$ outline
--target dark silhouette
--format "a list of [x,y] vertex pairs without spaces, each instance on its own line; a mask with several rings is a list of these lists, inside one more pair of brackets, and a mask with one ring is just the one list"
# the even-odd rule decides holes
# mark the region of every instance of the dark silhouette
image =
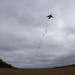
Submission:
[[51,14],[47,16],[49,18],[47,19],[54,18]]
[[0,60],[0,68],[16,68],[12,66],[13,65],[8,64],[1,59]]

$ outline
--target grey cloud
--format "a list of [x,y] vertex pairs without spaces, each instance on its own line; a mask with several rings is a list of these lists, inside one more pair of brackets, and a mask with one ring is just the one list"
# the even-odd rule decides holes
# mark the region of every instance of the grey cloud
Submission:
[[[74,23],[75,16],[74,12],[75,7],[74,9],[75,4],[74,3],[75,1],[69,0],[70,1],[66,0],[67,1],[63,0],[64,1],[58,0],[31,0],[33,1],[27,0],[6,0],[1,0],[0,3],[0,39],[0,57],[7,62],[13,65],[18,67],[29,68],[44,68],[60,66],[71,64],[75,63],[74,59],[75,49],[74,43],[75,39],[74,30],[75,28]],[[49,20],[46,17],[46,16],[51,13],[52,13],[54,17],[53,19]],[[42,40],[42,44],[40,49],[38,50],[39,45],[41,38]],[[45,29],[47,24],[48,25],[47,32],[46,34],[45,33]],[[45,36],[42,38],[43,33]],[[39,51],[36,51],[37,50]]]

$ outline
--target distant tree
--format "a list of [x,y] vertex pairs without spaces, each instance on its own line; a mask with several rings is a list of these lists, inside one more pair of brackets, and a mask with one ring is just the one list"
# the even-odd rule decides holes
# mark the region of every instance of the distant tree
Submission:
[[12,65],[8,64],[4,61],[1,59],[0,60],[0,68],[14,68]]

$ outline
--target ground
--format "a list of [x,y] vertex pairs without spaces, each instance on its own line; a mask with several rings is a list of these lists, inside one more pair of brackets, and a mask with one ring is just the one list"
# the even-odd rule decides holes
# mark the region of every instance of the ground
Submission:
[[75,66],[70,67],[61,68],[47,69],[43,69],[37,70],[33,70],[19,69],[12,69],[0,68],[0,75],[75,75]]

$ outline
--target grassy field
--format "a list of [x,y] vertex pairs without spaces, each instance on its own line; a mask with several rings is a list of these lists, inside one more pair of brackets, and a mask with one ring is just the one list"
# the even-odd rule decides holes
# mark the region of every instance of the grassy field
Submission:
[[0,75],[75,75],[75,67],[73,65],[72,67],[58,68],[52,69],[48,69],[34,70],[29,70],[15,69],[10,69],[0,68]]

